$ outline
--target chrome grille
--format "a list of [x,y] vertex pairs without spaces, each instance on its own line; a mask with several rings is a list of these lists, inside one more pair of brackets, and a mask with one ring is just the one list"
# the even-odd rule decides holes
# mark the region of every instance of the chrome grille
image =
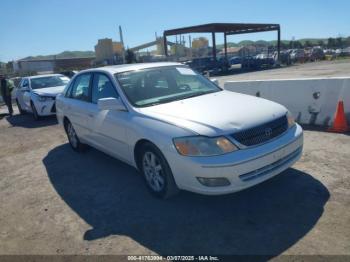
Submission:
[[278,136],[286,131],[288,127],[288,121],[286,115],[281,117],[274,120],[255,127],[251,128],[231,134],[231,137],[238,141],[240,143],[246,146],[251,146],[260,144],[269,141],[269,140]]

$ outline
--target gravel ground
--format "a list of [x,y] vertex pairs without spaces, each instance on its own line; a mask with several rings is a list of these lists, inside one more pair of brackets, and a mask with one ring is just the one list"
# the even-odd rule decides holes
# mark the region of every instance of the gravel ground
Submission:
[[263,254],[275,257],[283,254],[318,255],[350,254],[350,135],[336,134],[310,130],[305,132],[305,144],[303,157],[296,165],[274,178],[253,188],[231,195],[208,197],[185,192],[167,201],[157,200],[150,196],[137,172],[132,168],[94,149],[82,154],[75,153],[70,149],[63,131],[57,125],[55,118],[47,118],[35,123],[30,115],[7,117],[0,114],[0,199],[0,254],[190,254]]

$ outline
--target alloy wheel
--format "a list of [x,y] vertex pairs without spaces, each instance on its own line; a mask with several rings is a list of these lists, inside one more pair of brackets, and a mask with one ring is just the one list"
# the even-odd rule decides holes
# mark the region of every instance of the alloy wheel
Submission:
[[144,153],[142,163],[143,167],[143,171],[148,184],[154,192],[159,192],[163,190],[165,185],[165,181],[163,172],[163,168],[161,164],[160,159],[152,152],[148,151]]
[[78,144],[78,141],[76,133],[71,123],[68,123],[67,128],[67,133],[69,141],[74,148],[77,148]]

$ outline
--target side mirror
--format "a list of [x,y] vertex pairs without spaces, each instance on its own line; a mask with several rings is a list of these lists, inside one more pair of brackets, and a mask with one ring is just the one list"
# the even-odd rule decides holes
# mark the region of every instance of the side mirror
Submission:
[[217,79],[210,79],[210,81],[217,85],[219,85],[219,83]]
[[104,98],[98,99],[97,103],[99,111],[100,110],[112,110],[123,111],[127,111],[127,109],[121,100],[117,98],[113,98],[111,97],[109,98]]

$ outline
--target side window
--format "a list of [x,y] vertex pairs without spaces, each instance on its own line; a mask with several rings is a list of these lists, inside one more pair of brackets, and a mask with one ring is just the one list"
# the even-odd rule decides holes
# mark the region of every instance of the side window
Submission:
[[28,79],[24,79],[21,85],[21,87],[25,88],[23,87],[29,87],[29,84]]
[[71,94],[71,98],[84,101],[89,101],[89,92],[90,80],[92,75],[90,74],[82,74],[76,78],[73,85]]
[[102,74],[96,73],[93,81],[92,96],[92,103],[96,104],[98,99],[112,97],[117,98],[119,97],[113,85],[110,80],[106,75]]
[[71,95],[72,88],[74,84],[75,81],[73,80],[69,82],[69,83],[65,88],[63,92],[65,97],[70,97]]

